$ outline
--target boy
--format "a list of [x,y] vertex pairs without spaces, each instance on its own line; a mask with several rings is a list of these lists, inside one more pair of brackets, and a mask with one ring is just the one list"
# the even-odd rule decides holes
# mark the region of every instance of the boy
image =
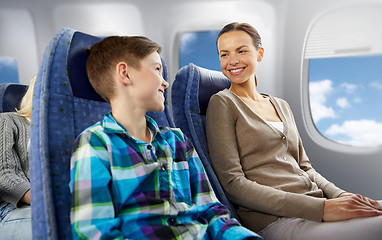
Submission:
[[99,95],[110,103],[112,111],[99,122],[85,130],[75,142],[71,165],[71,179],[72,205],[71,216],[73,239],[127,239],[262,239],[254,233],[240,226],[236,220],[230,219],[228,210],[216,199],[200,160],[190,142],[179,129],[159,128],[154,120],[144,114],[150,111],[164,111],[164,91],[169,85],[162,77],[162,69],[159,45],[144,37],[108,37],[91,47],[87,65],[87,73],[92,85]]

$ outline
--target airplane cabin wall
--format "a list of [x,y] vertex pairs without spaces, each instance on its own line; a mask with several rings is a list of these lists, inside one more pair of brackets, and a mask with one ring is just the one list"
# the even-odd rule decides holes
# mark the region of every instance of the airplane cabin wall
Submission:
[[[182,1],[168,0],[157,2],[149,0],[145,1],[110,1],[106,2],[101,0],[89,2],[85,1],[58,1],[34,0],[33,4],[26,0],[16,0],[1,4],[5,12],[11,9],[28,12],[31,16],[31,20],[10,28],[13,29],[9,34],[22,40],[24,48],[34,52],[34,54],[21,54],[26,51],[15,47],[8,51],[4,51],[0,47],[0,55],[19,55],[18,60],[21,83],[28,83],[31,75],[37,72],[45,49],[50,40],[61,27],[70,27],[94,35],[105,36],[114,34],[121,35],[145,35],[158,43],[163,47],[162,54],[168,66],[171,83],[178,69],[178,62],[177,57],[179,33],[192,30],[218,30],[227,23],[233,21],[249,22],[257,28],[263,39],[263,44],[266,49],[266,57],[269,61],[264,61],[258,74],[266,79],[260,87],[266,92],[278,95],[281,90],[274,80],[280,77],[279,72],[274,70],[280,62],[276,55],[277,47],[277,40],[280,36],[279,16],[282,15],[280,6],[284,5],[283,1],[278,0],[268,1],[255,1],[251,0],[235,1],[222,0],[218,1]],[[19,33],[25,31],[29,33],[27,39]],[[1,44],[3,48],[12,44],[9,40],[6,44]],[[21,66],[28,66],[28,70],[21,68]],[[7,19],[11,23],[16,20]]]
[[37,73],[36,69],[38,69],[38,62],[37,41],[35,33],[36,31],[31,12],[27,9],[9,8],[11,9],[4,8],[0,8],[0,56],[11,57],[16,60],[19,80],[22,83],[29,83],[29,82],[33,75]]

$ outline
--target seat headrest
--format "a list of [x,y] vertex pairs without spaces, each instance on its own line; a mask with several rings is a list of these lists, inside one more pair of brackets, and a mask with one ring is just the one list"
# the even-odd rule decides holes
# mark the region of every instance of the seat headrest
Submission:
[[2,111],[5,112],[14,112],[16,108],[19,108],[20,103],[28,88],[28,85],[20,84],[9,84],[6,88],[3,94],[2,105]]
[[231,83],[229,79],[220,72],[203,68],[192,64],[192,67],[194,67],[198,69],[199,75],[199,95],[198,93],[199,100],[199,104],[200,114],[205,116],[208,105],[211,96],[220,91],[230,87]]
[[68,73],[69,78],[73,93],[73,96],[86,99],[104,102],[106,101],[103,98],[99,96],[91,85],[88,78],[86,71],[86,63],[88,56],[88,49],[96,43],[103,39],[102,38],[82,33],[83,32],[75,32],[72,39],[67,59]]

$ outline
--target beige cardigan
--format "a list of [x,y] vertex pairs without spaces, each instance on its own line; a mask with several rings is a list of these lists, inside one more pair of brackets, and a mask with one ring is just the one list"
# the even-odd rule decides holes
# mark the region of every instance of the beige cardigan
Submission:
[[267,123],[250,109],[236,94],[227,89],[212,96],[207,111],[206,128],[209,152],[213,166],[222,185],[229,199],[238,205],[238,214],[243,225],[254,231],[259,231],[282,216],[287,217],[296,217],[316,221],[322,221],[325,198],[335,198],[344,191],[328,181],[314,170],[304,150],[290,107],[284,100],[268,96],[275,107],[284,125],[284,134]]

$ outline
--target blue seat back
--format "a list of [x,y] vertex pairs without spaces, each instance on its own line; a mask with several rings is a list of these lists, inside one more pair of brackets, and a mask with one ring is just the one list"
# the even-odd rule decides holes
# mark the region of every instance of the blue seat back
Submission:
[[28,88],[28,85],[21,84],[17,83],[1,83],[0,86],[0,113],[3,112],[14,112],[16,108],[19,108],[20,103]]
[[212,167],[208,151],[205,129],[205,117],[210,97],[219,91],[230,87],[230,80],[224,76],[221,72],[205,69],[190,63],[190,64],[181,68],[178,72],[173,83],[171,92],[172,94],[172,111],[175,124],[189,137],[195,148],[205,168],[213,188],[219,200],[231,210],[233,216],[238,219],[234,206],[227,198],[220,184]]
[[[31,179],[33,239],[72,239],[70,220],[71,197],[69,189],[70,173],[70,161],[73,141],[86,128],[101,120],[104,114],[111,110],[109,104],[102,99],[95,91],[90,84],[86,74],[86,61],[88,56],[87,49],[103,38],[97,37],[85,34],[69,28],[62,28],[50,42],[45,51],[40,69],[35,83],[32,114],[31,139]],[[174,126],[166,103],[165,111],[160,113],[147,113],[161,125]],[[164,78],[167,79],[167,67],[162,59]]]

